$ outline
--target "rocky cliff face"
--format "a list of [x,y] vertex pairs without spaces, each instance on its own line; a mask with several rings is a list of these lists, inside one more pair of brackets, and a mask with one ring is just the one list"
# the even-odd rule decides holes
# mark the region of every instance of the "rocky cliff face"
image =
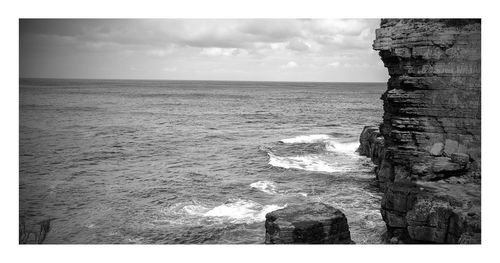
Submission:
[[373,127],[366,127],[361,137],[360,153],[371,157],[377,167],[376,172],[381,188],[385,192],[381,209],[390,237],[408,241],[444,243],[480,243],[481,115],[481,21],[473,19],[383,19],[372,48],[378,51],[389,72],[388,90],[381,96],[384,102],[384,115],[380,130]]

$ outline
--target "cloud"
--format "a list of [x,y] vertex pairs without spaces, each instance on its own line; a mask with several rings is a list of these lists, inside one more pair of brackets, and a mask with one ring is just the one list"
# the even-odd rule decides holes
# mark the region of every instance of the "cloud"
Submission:
[[310,48],[310,44],[309,44],[303,40],[299,39],[292,39],[288,44],[288,48],[295,51],[306,51]]
[[334,61],[336,62],[332,62],[328,64],[328,66],[337,67],[341,66],[340,65],[340,62]]
[[249,37],[255,39],[253,40],[268,42],[284,41],[293,37],[301,35],[301,26],[302,24],[300,20],[282,19],[256,19],[254,20],[243,20],[245,21],[239,28],[243,34],[249,35]]
[[164,67],[162,70],[166,72],[173,72],[177,71],[177,68],[175,67]]
[[238,53],[238,49],[234,48],[204,48],[201,50],[201,54],[209,56],[228,56],[237,55]]
[[[375,65],[385,71],[376,52],[371,49],[375,31],[380,21],[376,19],[194,19],[27,19],[20,19],[20,66],[22,71],[33,72],[28,75],[39,75],[50,70],[52,75],[57,75],[59,71],[67,72],[81,70],[91,75],[97,64],[106,64],[106,68],[115,69],[117,73],[121,67],[128,68],[140,64],[143,69],[155,67],[160,75],[166,65],[173,65],[186,72],[206,72],[210,69],[217,69],[217,72],[231,72],[235,73],[260,71],[264,74],[272,74],[273,70],[279,70],[283,68],[295,68],[299,66],[306,77],[306,71],[316,67],[316,72],[322,68],[336,67],[336,72],[345,67],[369,68],[365,65]],[[55,61],[51,67],[42,67],[51,61]],[[317,73],[311,72],[312,76]],[[180,70],[175,73],[180,74]]]
[[172,50],[174,49],[150,49],[152,50],[147,50],[146,52],[148,55],[161,57],[165,57],[175,51]]
[[355,36],[359,35],[364,29],[368,27],[368,20],[354,19],[320,19],[316,20],[310,20],[309,26],[312,32],[316,34],[323,35],[332,35],[337,34]]
[[282,66],[285,68],[293,68],[298,67],[298,64],[297,63],[293,61],[290,61],[286,64]]
[[90,19],[72,20],[40,20],[33,19],[20,21],[20,35],[32,34],[65,36],[74,38],[82,42],[103,43],[132,46],[146,46],[158,48],[162,48],[167,45],[187,46],[203,48],[215,47],[220,48],[251,48],[255,42],[272,43],[286,43],[291,50],[304,51],[310,47],[310,41],[326,44],[352,44],[350,40],[361,40],[367,37],[367,32],[371,31],[374,24],[367,20],[353,19],[320,20],[314,19],[187,19],[139,20],[133,19],[127,20],[119,19],[97,20]]

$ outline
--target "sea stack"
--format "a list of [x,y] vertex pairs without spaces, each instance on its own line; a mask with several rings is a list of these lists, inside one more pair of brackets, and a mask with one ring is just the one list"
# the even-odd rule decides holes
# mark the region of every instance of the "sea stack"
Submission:
[[382,96],[384,107],[383,123],[378,127],[366,127],[360,138],[360,154],[371,157],[377,166],[376,172],[380,187],[385,192],[380,209],[388,230],[388,238],[392,241],[397,240],[420,243],[481,243],[481,21],[477,19],[383,19],[377,32],[373,47],[379,54],[390,75],[387,85],[387,90]]
[[285,208],[268,213],[265,220],[266,235],[265,244],[349,244],[353,243],[350,237],[350,233],[347,219],[341,211],[328,205],[317,202],[300,205],[292,205]]

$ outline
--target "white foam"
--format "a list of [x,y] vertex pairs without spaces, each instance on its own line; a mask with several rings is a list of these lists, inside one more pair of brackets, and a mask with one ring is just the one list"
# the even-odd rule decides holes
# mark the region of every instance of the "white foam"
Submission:
[[188,205],[183,208],[186,213],[193,215],[214,218],[218,218],[228,220],[234,223],[249,223],[260,222],[265,220],[265,215],[270,212],[286,207],[286,205],[282,206],[278,205],[262,205],[256,202],[249,200],[236,200],[236,201],[227,203],[210,209],[200,205]]
[[345,169],[340,168],[336,167],[332,164],[322,159],[322,156],[314,155],[310,155],[287,157],[283,157],[277,156],[271,153],[268,153],[269,157],[269,164],[273,166],[278,167],[289,169],[298,169],[310,171],[323,172],[336,172],[345,171]]
[[327,151],[334,152],[351,155],[354,154],[359,145],[359,142],[339,142],[334,140],[330,135],[324,134],[317,134],[313,135],[304,135],[282,140],[280,141],[286,144],[303,143],[312,143],[323,142],[325,143],[325,147]]
[[198,215],[203,214],[209,211],[210,209],[205,207],[201,205],[187,205],[182,208],[186,213],[193,215]]
[[305,135],[299,136],[292,138],[284,139],[280,141],[287,144],[300,143],[311,143],[318,142],[330,139],[331,138],[329,135],[323,134],[316,134],[314,135]]
[[250,187],[255,188],[265,193],[270,194],[276,194],[276,186],[274,182],[268,181],[260,181],[250,184]]
[[350,155],[355,154],[356,149],[360,146],[358,142],[353,142],[343,143],[332,140],[326,142],[325,147],[327,151],[341,153]]

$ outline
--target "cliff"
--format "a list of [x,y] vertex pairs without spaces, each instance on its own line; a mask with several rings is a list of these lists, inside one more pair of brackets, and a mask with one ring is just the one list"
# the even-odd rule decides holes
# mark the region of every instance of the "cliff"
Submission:
[[481,170],[481,21],[473,19],[383,19],[377,32],[373,47],[379,54],[390,75],[386,91],[381,98],[384,102],[383,122],[378,129],[374,127],[366,127],[360,138],[360,154],[370,156],[377,166],[376,172],[380,187],[384,192],[381,208],[382,216],[387,225],[389,237],[394,242],[481,243],[481,197],[480,192]]

